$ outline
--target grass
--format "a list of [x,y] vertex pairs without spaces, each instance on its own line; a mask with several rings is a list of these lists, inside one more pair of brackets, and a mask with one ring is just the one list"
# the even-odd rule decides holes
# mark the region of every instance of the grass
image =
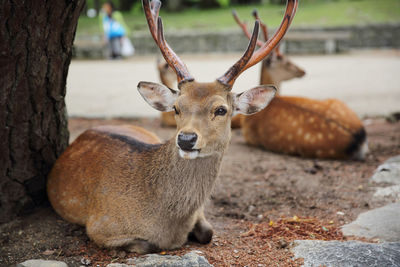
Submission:
[[[400,22],[400,0],[342,0],[317,2],[309,1],[300,1],[299,9],[293,22],[292,26],[338,26],[367,24],[374,23]],[[273,27],[278,26],[282,18],[284,6],[264,4],[262,5],[234,6],[235,7],[208,10],[188,9],[178,13],[169,13],[161,10],[160,15],[163,19],[164,25],[167,31],[172,30],[188,29],[197,30],[220,30],[237,27],[232,18],[231,11],[232,8],[236,9],[240,17],[244,20],[252,22],[251,12],[255,8],[257,8],[261,17],[269,25]],[[99,24],[98,18],[89,18],[85,16],[81,16],[79,20],[77,34],[82,35],[101,34]],[[132,30],[136,31],[147,30],[147,25],[143,14],[138,6],[135,10],[140,10],[124,14],[125,21]]]

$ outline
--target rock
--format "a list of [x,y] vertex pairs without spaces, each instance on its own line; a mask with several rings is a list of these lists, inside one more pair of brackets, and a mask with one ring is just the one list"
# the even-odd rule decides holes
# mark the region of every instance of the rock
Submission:
[[133,258],[129,258],[126,260],[126,264],[131,265],[133,265],[136,258],[137,257]]
[[138,258],[134,260],[135,267],[190,267],[194,266],[199,267],[207,267],[212,266],[204,257],[197,254],[193,252],[190,252],[181,257],[168,255],[163,256],[156,254],[150,254],[143,257]]
[[339,266],[343,267],[358,266],[379,267],[383,266],[390,267],[400,266],[400,243],[386,243],[380,244],[366,243],[355,241],[344,242],[336,241],[303,240],[302,240],[296,240],[294,243],[295,247],[291,249],[296,258],[304,258],[304,267],[315,266]]
[[60,261],[46,260],[35,259],[31,260],[28,260],[24,262],[17,264],[16,267],[68,267],[68,265],[64,262]]
[[390,158],[378,167],[373,176],[371,177],[371,181],[373,181],[377,183],[385,183],[400,184],[400,155]]
[[112,263],[110,264],[109,264],[105,267],[132,267],[135,265],[130,265],[118,263]]
[[368,211],[359,215],[355,221],[342,227],[342,231],[344,235],[349,236],[356,236],[370,238],[377,238],[382,241],[393,242],[400,242],[400,203],[393,203],[380,208]]
[[398,185],[395,185],[387,187],[381,187],[377,188],[377,189],[373,196],[375,198],[381,198],[390,197],[394,198],[398,201],[400,201],[400,184],[396,184]]

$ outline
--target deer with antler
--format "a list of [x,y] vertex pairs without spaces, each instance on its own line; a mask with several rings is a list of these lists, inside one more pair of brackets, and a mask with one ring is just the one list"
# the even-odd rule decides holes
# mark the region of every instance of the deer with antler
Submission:
[[204,216],[203,207],[212,190],[220,169],[221,161],[230,139],[231,133],[230,127],[231,117],[235,112],[246,114],[256,113],[265,107],[274,96],[276,89],[272,86],[259,86],[237,95],[230,92],[237,77],[245,70],[256,64],[269,54],[286,33],[298,4],[298,0],[288,0],[284,17],[280,27],[272,38],[255,52],[259,23],[255,22],[253,33],[246,52],[225,74],[213,82],[207,83],[196,82],[184,64],[173,51],[164,39],[162,20],[158,15],[161,2],[144,0],[142,2],[151,35],[160,49],[165,59],[177,75],[179,92],[159,84],[148,82],[139,82],[138,89],[143,98],[154,108],[161,111],[175,110],[177,125],[176,135],[163,145],[155,135],[141,128],[132,126],[101,126],[88,130],[79,136],[66,150],[56,162],[48,177],[47,190],[50,202],[56,211],[68,221],[86,226],[87,235],[98,245],[106,247],[120,247],[140,253],[146,253],[163,249],[173,249],[182,246],[190,234],[201,243],[209,243],[213,233],[212,228]]
[[[260,84],[272,84],[278,87],[277,95],[265,109],[251,116],[236,115],[232,120],[232,124],[242,128],[242,132],[246,142],[252,145],[259,146],[271,151],[282,153],[307,157],[342,159],[363,159],[368,150],[365,130],[361,121],[355,113],[344,103],[336,99],[318,100],[300,97],[279,96],[279,89],[282,81],[304,76],[305,72],[293,63],[279,51],[279,45],[262,62]],[[237,14],[233,12],[234,19],[247,37],[252,38],[246,26],[239,18]],[[252,14],[259,22],[266,42],[268,39],[268,32],[267,27],[260,19],[256,10]],[[263,42],[257,40],[257,46],[264,46]]]

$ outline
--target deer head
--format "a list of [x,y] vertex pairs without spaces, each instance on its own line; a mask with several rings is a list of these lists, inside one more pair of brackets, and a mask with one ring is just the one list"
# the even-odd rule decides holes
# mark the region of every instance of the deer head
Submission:
[[[263,60],[262,65],[261,79],[260,83],[265,84],[272,83],[279,87],[280,82],[290,80],[290,79],[303,77],[305,75],[305,71],[301,68],[292,62],[290,59],[280,52],[280,45],[277,45],[269,55]],[[258,14],[257,10],[254,10],[252,13],[255,19],[259,21],[263,34],[264,42],[268,42],[268,30],[267,25],[263,23]],[[251,38],[250,34],[245,23],[241,21],[236,12],[234,10],[232,13],[234,18],[237,23],[241,28],[244,34],[249,38]],[[257,45],[261,47],[264,43],[258,40]]]
[[222,76],[212,82],[206,83],[197,82],[190,74],[185,65],[169,46],[164,37],[162,19],[158,16],[161,2],[157,0],[150,1],[142,0],[143,6],[151,34],[168,64],[176,72],[179,91],[173,90],[163,85],[149,82],[140,82],[137,88],[145,100],[154,108],[163,112],[174,110],[177,124],[176,139],[176,145],[182,158],[193,159],[200,157],[206,157],[215,153],[223,153],[230,139],[230,130],[231,118],[235,113],[252,114],[264,109],[274,96],[276,91],[276,87],[269,85],[262,85],[235,95],[231,90],[236,79],[242,72],[261,61],[270,53],[283,37],[287,30],[295,13],[298,2],[297,0],[288,0],[284,18],[279,28],[272,38],[255,51],[260,22],[256,20],[249,44],[243,56]]

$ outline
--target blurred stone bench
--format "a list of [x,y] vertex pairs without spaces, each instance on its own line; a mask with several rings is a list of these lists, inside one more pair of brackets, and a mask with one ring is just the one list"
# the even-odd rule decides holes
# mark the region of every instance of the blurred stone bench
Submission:
[[[281,50],[289,54],[328,54],[344,52],[354,48],[360,49],[365,48],[400,48],[400,23],[388,23],[390,24],[331,27],[298,27],[290,30],[282,43]],[[180,54],[185,53],[228,53],[237,52],[242,53],[247,46],[248,40],[239,29],[235,28],[234,29],[221,31],[195,31],[185,30],[166,32],[166,39],[175,52]],[[106,46],[103,41],[101,36],[77,36],[74,45],[74,56],[78,58],[103,58],[107,56]],[[142,55],[160,53],[148,31],[134,31],[131,37],[132,42],[135,47],[135,55]]]
[[73,57],[78,58],[88,58],[93,59],[106,58],[107,56],[107,46],[103,41],[102,37],[100,36],[95,35],[91,36],[80,36],[75,39],[73,49]]
[[348,45],[348,41],[351,37],[351,33],[347,31],[331,31],[327,32],[317,31],[304,32],[300,31],[294,31],[288,33],[285,37],[281,47],[282,51],[287,52],[294,54],[316,54],[314,53],[332,54],[346,51],[349,49]]

